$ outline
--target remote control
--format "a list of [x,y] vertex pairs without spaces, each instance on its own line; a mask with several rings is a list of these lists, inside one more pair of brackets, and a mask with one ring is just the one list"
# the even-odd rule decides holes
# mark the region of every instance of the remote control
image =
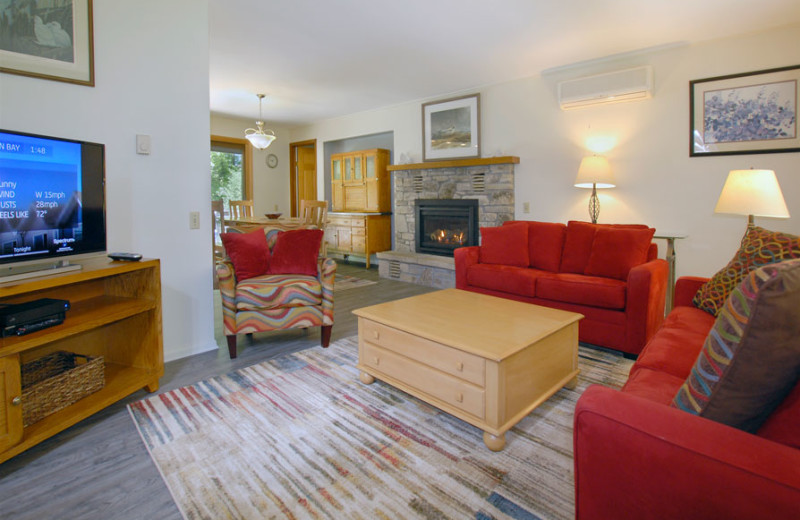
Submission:
[[107,254],[111,259],[121,261],[137,261],[141,260],[142,256],[141,254],[137,253],[117,252],[112,253]]

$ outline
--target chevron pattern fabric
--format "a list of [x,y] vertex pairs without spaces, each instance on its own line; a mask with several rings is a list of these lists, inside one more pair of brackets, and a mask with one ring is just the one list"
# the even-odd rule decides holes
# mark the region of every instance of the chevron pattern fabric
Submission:
[[800,259],[771,264],[751,271],[730,294],[706,340],[693,369],[671,403],[673,407],[748,431],[755,431],[795,385],[800,367],[800,293]]
[[741,246],[731,261],[699,289],[693,300],[695,306],[713,315],[718,316],[728,296],[749,272],[761,266],[790,259],[800,258],[800,237],[785,233],[770,231],[757,226],[751,226],[747,231],[741,242]]

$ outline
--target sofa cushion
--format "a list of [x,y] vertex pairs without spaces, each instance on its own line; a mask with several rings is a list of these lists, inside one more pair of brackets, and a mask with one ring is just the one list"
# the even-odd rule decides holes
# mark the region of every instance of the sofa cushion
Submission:
[[536,295],[540,298],[574,304],[613,309],[624,309],[626,300],[627,284],[620,280],[567,273],[558,273],[551,276],[538,278],[536,286]]
[[670,403],[677,390],[685,379],[660,371],[634,365],[629,377],[621,391],[635,395],[662,404],[666,405]]
[[566,225],[561,223],[556,223],[532,221],[508,221],[503,224],[508,225],[513,223],[524,222],[528,227],[529,266],[551,272],[558,272],[561,260],[563,246],[566,233]]
[[589,259],[597,225],[591,223],[578,221],[568,221],[561,261],[559,271],[565,273],[574,273],[583,274]]
[[258,310],[278,308],[322,305],[322,289],[320,281],[316,276],[300,275],[287,275],[264,275],[252,278],[236,285],[235,304],[237,310]]
[[716,316],[718,315],[731,291],[741,282],[744,276],[752,270],[764,265],[792,258],[800,258],[800,237],[794,235],[778,232],[773,232],[757,226],[753,226],[748,228],[743,238],[739,249],[729,263],[714,275],[710,280],[700,287],[693,300],[694,305]]
[[263,230],[258,229],[248,233],[242,233],[228,232],[220,235],[226,253],[232,262],[237,280],[244,280],[267,273],[270,257],[270,251],[267,245],[267,241]]
[[672,401],[672,406],[750,432],[755,432],[795,385],[800,371],[800,310],[800,260],[790,260],[761,267],[748,273],[739,285],[732,291],[709,334],[689,376]]
[[512,224],[495,227],[480,227],[481,238],[480,257],[480,263],[524,267],[529,266],[528,249],[528,230],[525,223],[520,222]]
[[798,380],[790,394],[786,397],[776,410],[769,417],[760,429],[758,430],[757,435],[795,448],[800,450],[800,380]]
[[480,288],[493,290],[530,297],[534,297],[537,278],[550,273],[533,269],[494,264],[476,264],[469,267],[467,271],[467,280],[469,285]]
[[593,224],[588,222],[576,221],[568,221],[561,261],[559,271],[564,272],[576,273],[580,274],[585,273],[591,254],[596,231],[601,228],[620,229],[650,229],[648,226],[636,224]]
[[267,271],[268,274],[296,274],[316,276],[318,272],[318,256],[324,231],[317,229],[297,229],[282,232],[278,234]]
[[591,252],[587,265],[584,272],[588,275],[608,277],[626,280],[631,268],[646,262],[648,249],[651,243],[655,230],[651,228],[643,229],[605,228],[601,227],[596,230]]

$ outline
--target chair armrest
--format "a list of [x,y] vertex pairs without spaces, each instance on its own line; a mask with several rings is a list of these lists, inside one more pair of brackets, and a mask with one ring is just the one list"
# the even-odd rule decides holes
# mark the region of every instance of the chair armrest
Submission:
[[215,266],[218,279],[220,292],[223,297],[223,305],[226,297],[228,297],[231,302],[235,295],[236,280],[233,265],[229,258],[226,258],[217,262]]
[[663,259],[655,259],[634,267],[630,270],[627,280],[626,309],[625,309],[627,320],[625,350],[632,354],[638,354],[663,322],[668,274],[668,263]]
[[762,518],[767,510],[769,518],[796,518],[800,496],[800,451],[737,429],[632,395],[597,385],[591,385],[577,401],[574,417],[574,446],[576,519],[636,518],[697,520],[711,518],[741,519]]
[[710,278],[687,276],[681,276],[676,282],[674,296],[674,306],[693,306],[692,300],[697,292],[703,284],[707,282]]
[[467,274],[468,268],[472,265],[479,263],[479,246],[468,246],[468,247],[455,248],[454,253],[456,288],[461,289],[466,289],[468,284],[467,281]]

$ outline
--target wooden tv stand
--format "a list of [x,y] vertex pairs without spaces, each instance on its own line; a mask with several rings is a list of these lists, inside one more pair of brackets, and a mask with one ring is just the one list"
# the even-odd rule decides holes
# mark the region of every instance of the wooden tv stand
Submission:
[[[115,262],[103,256],[77,262],[83,266],[80,271],[0,284],[0,303],[18,303],[43,298],[69,299],[71,306],[62,324],[26,335],[0,338],[0,463],[18,454],[136,391],[143,388],[150,392],[156,391],[163,372],[163,351],[160,274],[160,260],[153,259],[136,262]],[[105,364],[105,388],[23,429],[20,372],[21,365],[58,350],[93,356],[103,356]]]

